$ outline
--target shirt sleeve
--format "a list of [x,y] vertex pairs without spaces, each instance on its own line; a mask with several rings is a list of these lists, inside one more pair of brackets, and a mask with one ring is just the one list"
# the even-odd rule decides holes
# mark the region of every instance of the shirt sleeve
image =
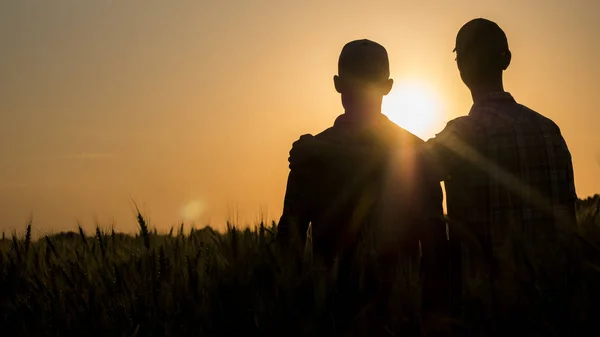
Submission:
[[434,180],[439,181],[445,180],[464,165],[465,161],[478,158],[474,147],[477,143],[478,135],[480,130],[468,116],[463,116],[448,122],[445,128],[433,138],[426,142],[424,148],[422,155],[423,165],[429,177]]
[[288,176],[286,191],[284,199],[283,212],[278,225],[278,232],[277,237],[280,242],[289,242],[296,234],[303,240],[309,225],[310,219],[308,212],[308,206],[304,200],[303,195],[301,173],[301,168],[292,168]]
[[558,219],[562,218],[566,221],[571,222],[571,224],[576,225],[576,203],[578,199],[575,187],[574,178],[574,173],[572,161],[572,157],[566,142],[561,133],[559,128],[557,126],[557,145],[555,150],[557,162],[557,182],[558,187],[556,211]]

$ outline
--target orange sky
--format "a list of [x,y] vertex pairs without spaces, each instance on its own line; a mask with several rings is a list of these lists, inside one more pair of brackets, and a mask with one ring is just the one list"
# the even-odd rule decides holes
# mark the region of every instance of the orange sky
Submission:
[[266,1],[37,1],[2,1],[0,11],[0,230],[22,229],[31,213],[38,234],[75,228],[77,220],[91,230],[95,217],[105,226],[115,220],[117,230],[129,231],[135,228],[130,198],[134,198],[159,229],[166,229],[182,220],[182,207],[192,202],[186,213],[201,225],[210,222],[219,229],[236,208],[241,222],[253,223],[265,208],[268,218],[279,218],[288,170],[286,160],[291,143],[302,133],[316,133],[329,126],[342,109],[332,81],[341,47],[350,40],[367,37],[385,45],[389,52],[393,76],[401,88],[424,87],[438,100],[439,119],[419,135],[425,138],[432,136],[450,119],[468,113],[471,97],[459,78],[452,52],[455,34],[464,22],[479,16],[495,20],[507,33],[514,59],[505,76],[505,87],[516,99],[556,121],[572,151],[578,195],[584,197],[600,191],[600,143],[597,136],[600,120],[597,98],[600,88],[600,22],[600,0],[481,1]]

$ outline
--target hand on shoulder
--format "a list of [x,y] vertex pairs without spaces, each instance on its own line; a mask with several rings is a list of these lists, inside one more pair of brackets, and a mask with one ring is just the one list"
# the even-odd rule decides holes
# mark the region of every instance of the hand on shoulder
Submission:
[[314,156],[316,146],[314,142],[318,142],[312,134],[304,134],[299,137],[299,139],[292,143],[292,147],[289,153],[288,161],[290,164],[290,169],[297,166],[301,165]]
[[475,139],[480,131],[480,129],[475,120],[469,116],[462,116],[449,121],[446,125],[444,129],[426,142],[430,147],[436,145],[448,145],[458,142],[465,142],[469,143]]

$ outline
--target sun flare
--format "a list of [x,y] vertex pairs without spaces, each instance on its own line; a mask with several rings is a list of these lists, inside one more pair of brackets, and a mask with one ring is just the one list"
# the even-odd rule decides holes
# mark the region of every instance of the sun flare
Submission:
[[180,211],[181,216],[184,220],[188,221],[192,221],[197,220],[200,215],[204,212],[206,206],[204,202],[200,199],[196,199],[190,201],[183,206]]
[[426,140],[434,135],[442,117],[442,106],[435,92],[428,87],[412,80],[395,84],[392,90],[388,95],[384,97],[382,111],[391,120],[400,126],[421,138]]

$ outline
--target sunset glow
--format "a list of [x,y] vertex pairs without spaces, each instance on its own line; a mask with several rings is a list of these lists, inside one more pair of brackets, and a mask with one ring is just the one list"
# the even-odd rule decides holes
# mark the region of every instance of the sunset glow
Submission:
[[341,50],[348,41],[365,38],[386,47],[394,86],[382,105],[385,115],[425,141],[441,131],[449,120],[468,114],[473,99],[461,79],[453,51],[458,30],[470,19],[484,16],[498,23],[507,34],[513,58],[503,85],[517,100],[557,123],[573,157],[577,193],[584,197],[600,192],[600,143],[597,136],[600,123],[596,94],[600,89],[600,43],[599,1],[506,0],[499,2],[464,0],[340,2],[246,1],[31,1],[0,1],[0,159],[0,231],[23,230],[31,214],[39,231],[73,230],[80,223],[87,230],[95,230],[95,216],[125,232],[136,232],[139,227],[129,205],[132,195],[145,209],[153,226],[167,233],[174,221],[206,223],[223,230],[229,217],[229,202],[239,206],[236,213],[242,226],[253,224],[261,205],[268,206],[270,221],[280,217],[289,170],[288,155],[293,143],[303,134],[317,134],[330,127],[344,109],[332,82]]
[[384,114],[397,124],[414,134],[425,140],[434,135],[437,130],[435,128],[442,117],[441,110],[442,106],[438,98],[434,92],[426,86],[415,81],[404,81],[396,84],[390,93],[384,99],[382,110]]
[[205,208],[205,203],[200,200],[196,199],[197,200],[192,200],[187,203],[183,206],[181,210],[181,214],[182,218],[186,221],[194,221],[198,219],[198,218],[203,212]]

